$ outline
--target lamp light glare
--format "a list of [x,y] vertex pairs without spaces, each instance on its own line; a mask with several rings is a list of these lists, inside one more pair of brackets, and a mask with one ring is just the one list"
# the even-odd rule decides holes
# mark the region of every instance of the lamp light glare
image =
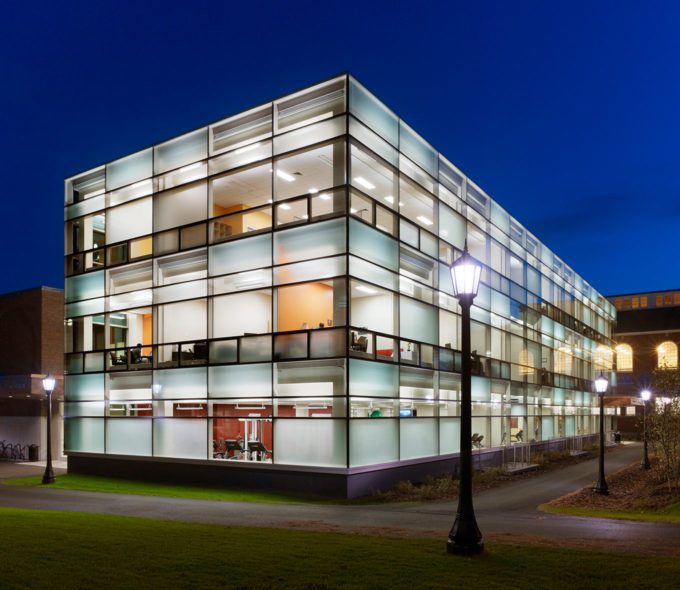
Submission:
[[42,380],[43,389],[47,392],[51,393],[54,389],[56,384],[56,382],[55,378],[50,375],[49,375]]
[[645,390],[641,391],[640,395],[643,401],[649,401],[651,397],[651,392],[648,390]]
[[607,391],[608,385],[608,381],[603,374],[599,374],[601,375],[595,380],[595,386],[597,394],[603,394]]

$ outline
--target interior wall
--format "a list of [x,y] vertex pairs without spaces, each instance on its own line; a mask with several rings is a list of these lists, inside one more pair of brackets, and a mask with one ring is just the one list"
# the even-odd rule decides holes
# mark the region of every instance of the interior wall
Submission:
[[393,318],[393,296],[386,294],[379,294],[372,296],[353,298],[351,304],[351,322],[353,326],[366,328],[380,332],[391,333],[395,333],[395,328]]
[[316,283],[278,288],[278,331],[301,330],[306,323],[309,329],[316,327],[322,322],[326,328],[329,320],[333,320],[333,287],[323,284]]
[[248,292],[224,297],[217,297],[213,299],[213,317],[212,322],[213,328],[212,337],[224,337],[242,335],[246,333],[265,333],[271,331],[271,297],[270,293]]

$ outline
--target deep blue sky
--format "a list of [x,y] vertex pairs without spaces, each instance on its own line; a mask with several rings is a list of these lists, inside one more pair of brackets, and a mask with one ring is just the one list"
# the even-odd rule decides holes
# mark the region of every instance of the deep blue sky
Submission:
[[0,7],[0,170],[2,174],[1,250],[6,256],[5,272],[0,274],[0,292],[40,285],[63,286],[62,178],[342,71],[349,70],[601,292],[608,294],[680,287],[678,245],[680,219],[680,2],[483,2],[258,1],[238,2],[95,2],[6,0]]

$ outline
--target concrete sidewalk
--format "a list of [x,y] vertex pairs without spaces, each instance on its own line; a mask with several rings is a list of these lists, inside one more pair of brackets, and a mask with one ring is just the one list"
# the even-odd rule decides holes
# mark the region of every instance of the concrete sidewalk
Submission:
[[[77,511],[237,526],[300,528],[387,534],[446,535],[453,522],[455,511],[454,502],[366,505],[267,504],[194,500],[174,498],[83,492],[59,489],[15,487],[0,485],[0,506],[67,511]],[[479,525],[486,537],[509,539],[527,537],[569,542],[583,546],[634,548],[640,552],[677,552],[680,547],[680,525],[570,517],[537,512],[536,507],[542,503],[595,482],[598,461],[592,460],[485,491],[474,498]],[[639,445],[621,446],[607,454],[607,474],[636,461],[640,453]]]

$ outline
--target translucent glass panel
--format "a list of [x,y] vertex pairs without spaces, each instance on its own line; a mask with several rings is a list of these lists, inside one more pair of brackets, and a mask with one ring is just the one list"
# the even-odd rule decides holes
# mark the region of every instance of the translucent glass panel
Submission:
[[166,418],[154,420],[153,436],[154,456],[181,458],[207,459],[207,427],[205,419],[197,419]]
[[272,261],[272,235],[261,235],[213,246],[210,251],[209,272],[211,276],[239,272],[251,269],[270,266]]
[[354,277],[359,278],[392,290],[398,290],[399,286],[399,279],[398,275],[378,266],[359,258],[354,257],[350,257],[350,274]]
[[64,451],[100,453],[104,452],[104,418],[71,418],[64,421]]
[[271,286],[272,282],[272,272],[269,268],[242,272],[222,277],[216,278],[211,280],[212,286],[212,294],[216,295]]
[[400,182],[400,193],[399,197],[400,205],[400,213],[415,223],[435,233],[437,229],[434,198],[429,195],[416,184],[408,180],[402,178]]
[[322,278],[329,278],[345,274],[345,256],[338,256],[338,257],[319,260],[307,261],[289,265],[278,267],[274,269],[274,284],[281,284],[299,282]]
[[275,264],[280,264],[339,254],[345,252],[345,219],[337,219],[279,232],[274,235],[274,248]]
[[392,364],[376,362],[354,359],[350,359],[350,363],[349,378],[350,376],[349,390],[351,396],[372,397],[397,397],[399,392],[399,370],[398,366]]
[[65,281],[65,298],[67,302],[102,297],[104,294],[104,284],[105,274],[103,270],[64,279]]
[[279,201],[301,195],[310,194],[344,184],[345,180],[345,163],[346,157],[344,140],[331,143],[278,158],[274,164],[274,188],[275,200]]
[[91,375],[66,375],[64,378],[64,399],[68,401],[89,401],[104,400],[104,374],[93,374]]
[[111,373],[107,374],[107,379],[108,399],[112,401],[124,400],[149,400],[152,396],[152,371],[136,371],[133,373]]
[[209,367],[209,391],[210,397],[218,398],[223,397],[235,398],[244,397],[270,397],[272,393],[272,364],[247,364],[243,365]]
[[207,127],[156,146],[154,157],[154,173],[158,174],[194,163],[207,157]]
[[392,270],[397,271],[399,267],[399,249],[398,242],[383,233],[373,229],[357,221],[350,219],[350,253],[354,254],[372,262],[388,268]]
[[400,141],[399,146],[402,153],[426,170],[430,174],[435,177],[438,175],[438,159],[437,152],[412,129],[402,121],[400,121]]
[[437,309],[429,305],[402,296],[400,299],[400,333],[401,337],[425,342],[432,344],[438,344],[438,314]]
[[264,165],[256,165],[217,177],[210,181],[210,216],[216,217],[266,204],[272,199],[272,165],[268,163]]
[[349,82],[349,104],[350,112],[358,118],[366,123],[366,125],[393,145],[398,145],[399,133],[399,127],[398,118],[383,104],[354,79],[350,77]]
[[130,239],[136,237],[152,233],[153,228],[152,223],[152,198],[148,197],[134,201],[130,203],[107,210],[107,215],[109,224],[106,243],[110,244]]
[[423,457],[438,455],[438,421],[430,418],[408,418],[400,420],[400,450],[401,460]]
[[155,283],[158,286],[169,285],[204,278],[206,277],[206,268],[207,264],[206,250],[202,249],[157,259],[155,261]]
[[399,424],[397,420],[389,419],[355,419],[350,421],[350,467],[369,465],[391,462],[399,459]]
[[160,370],[154,371],[153,395],[155,399],[173,399],[196,398],[205,398],[207,390],[207,372],[205,368],[195,367],[197,368],[187,368]]
[[330,118],[345,111],[345,77],[338,80],[333,81],[305,90],[276,102],[274,106],[276,121],[276,128],[278,132],[286,131],[326,119]]
[[152,263],[149,261],[108,270],[106,274],[107,286],[107,294],[113,295],[150,288],[153,284]]
[[260,142],[270,137],[272,133],[272,106],[269,104],[232,117],[214,125],[210,126],[210,155],[221,153],[230,150],[242,149],[244,154],[253,150],[242,146],[256,146]]
[[396,208],[399,188],[398,181],[398,173],[389,165],[369,152],[353,144],[350,151],[351,184],[387,207]]
[[343,135],[346,131],[347,121],[345,117],[338,117],[314,124],[306,126],[300,129],[274,137],[274,154],[279,154],[291,151],[315,144]]
[[105,189],[105,168],[102,167],[79,175],[65,181],[65,203],[75,203],[83,201],[102,194]]
[[151,177],[153,173],[152,164],[153,156],[151,147],[148,149],[131,155],[106,165],[106,189],[111,190]]
[[346,420],[318,419],[311,418],[303,419],[286,419],[278,418],[274,425],[274,447],[276,455],[275,462],[279,464],[301,465],[335,467],[346,467]]
[[440,454],[456,453],[460,451],[460,418],[440,418],[439,423],[439,450]]
[[199,221],[207,218],[207,184],[204,180],[196,183],[163,192],[154,197],[154,231],[156,232]]
[[440,203],[439,206],[439,236],[457,248],[462,250],[466,236],[466,221],[463,216]]
[[145,456],[151,456],[152,452],[152,420],[149,419],[141,420],[137,418],[117,418],[112,420],[107,420],[106,431],[106,450],[107,454],[111,454]]
[[212,298],[212,311],[211,320],[212,330],[211,337],[216,338],[272,332],[272,298],[270,289],[260,291],[252,291],[216,297]]

